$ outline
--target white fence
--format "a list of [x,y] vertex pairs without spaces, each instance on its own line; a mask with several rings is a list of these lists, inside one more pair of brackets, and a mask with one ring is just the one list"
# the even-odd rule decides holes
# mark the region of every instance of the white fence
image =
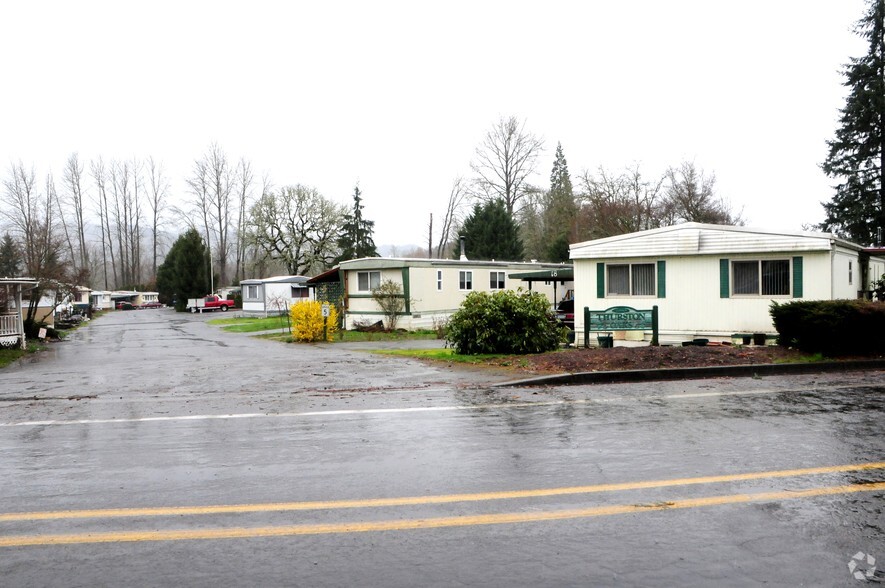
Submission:
[[18,316],[14,314],[10,315],[0,315],[0,336],[11,335],[19,335],[19,327]]
[[8,348],[18,346],[21,341],[21,336],[18,330],[19,329],[18,316],[14,314],[12,315],[0,315],[0,347],[4,347]]

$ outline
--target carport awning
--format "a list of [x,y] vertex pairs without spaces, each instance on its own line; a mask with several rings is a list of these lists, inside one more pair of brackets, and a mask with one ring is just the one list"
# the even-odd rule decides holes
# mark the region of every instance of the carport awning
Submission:
[[315,285],[321,283],[340,282],[341,280],[339,272],[339,265],[322,273],[307,280],[306,283],[309,286]]
[[574,277],[574,272],[573,268],[557,268],[559,269],[541,270],[526,272],[518,272],[509,274],[509,277],[530,282],[545,281],[573,281]]

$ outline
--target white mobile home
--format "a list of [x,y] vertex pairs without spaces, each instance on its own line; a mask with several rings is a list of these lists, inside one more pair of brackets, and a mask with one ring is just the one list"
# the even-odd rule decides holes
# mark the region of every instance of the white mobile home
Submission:
[[306,284],[308,278],[304,276],[277,276],[263,279],[248,279],[240,282],[243,310],[245,315],[261,316],[278,315],[287,313],[290,306],[299,301],[310,298],[310,290]]
[[[698,337],[729,339],[736,333],[775,333],[769,311],[772,302],[785,302],[795,299],[820,300],[853,299],[871,288],[869,283],[885,271],[885,258],[865,253],[862,247],[823,233],[788,233],[740,227],[688,223],[675,226],[638,232],[570,245],[570,256],[574,262],[575,284],[576,330],[579,342],[583,342],[584,318],[582,309],[601,310],[618,306],[646,309],[658,306],[661,339],[682,340]],[[627,337],[626,332],[614,336]]]
[[111,291],[105,291],[93,290],[90,294],[91,305],[94,310],[106,310],[113,309],[114,303]]
[[396,326],[408,330],[431,328],[457,311],[465,297],[472,291],[488,291],[527,289],[529,283],[513,274],[548,271],[552,273],[549,280],[532,282],[532,290],[544,293],[553,305],[560,300],[571,290],[572,284],[556,277],[556,272],[571,268],[570,264],[481,261],[432,259],[381,258],[375,257],[342,262],[338,268],[344,307],[344,327],[351,330],[355,323],[372,323],[383,319],[384,314],[372,297],[372,290],[388,279],[400,286],[404,300],[404,307]]

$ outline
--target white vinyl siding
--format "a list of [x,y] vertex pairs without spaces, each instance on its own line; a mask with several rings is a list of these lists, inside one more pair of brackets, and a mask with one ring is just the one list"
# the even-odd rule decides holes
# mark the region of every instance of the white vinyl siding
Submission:
[[370,292],[380,286],[381,280],[381,271],[362,271],[357,273],[357,290],[360,292]]
[[612,264],[606,266],[607,274],[607,296],[655,296],[655,263],[642,263],[640,264]]
[[502,271],[491,271],[490,274],[490,290],[501,290],[505,288],[506,274]]
[[472,271],[459,271],[459,290],[473,290]]

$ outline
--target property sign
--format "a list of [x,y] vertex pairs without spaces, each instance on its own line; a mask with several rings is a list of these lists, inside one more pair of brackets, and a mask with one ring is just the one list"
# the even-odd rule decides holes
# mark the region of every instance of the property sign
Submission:
[[586,345],[589,332],[594,331],[610,332],[615,331],[640,330],[653,330],[651,345],[658,345],[658,307],[654,306],[649,310],[640,310],[625,306],[617,306],[600,311],[593,311],[585,307],[584,312],[585,338]]
[[639,310],[629,307],[623,306],[619,306],[600,311],[589,311],[589,322],[591,331],[648,330],[652,329],[652,310]]

